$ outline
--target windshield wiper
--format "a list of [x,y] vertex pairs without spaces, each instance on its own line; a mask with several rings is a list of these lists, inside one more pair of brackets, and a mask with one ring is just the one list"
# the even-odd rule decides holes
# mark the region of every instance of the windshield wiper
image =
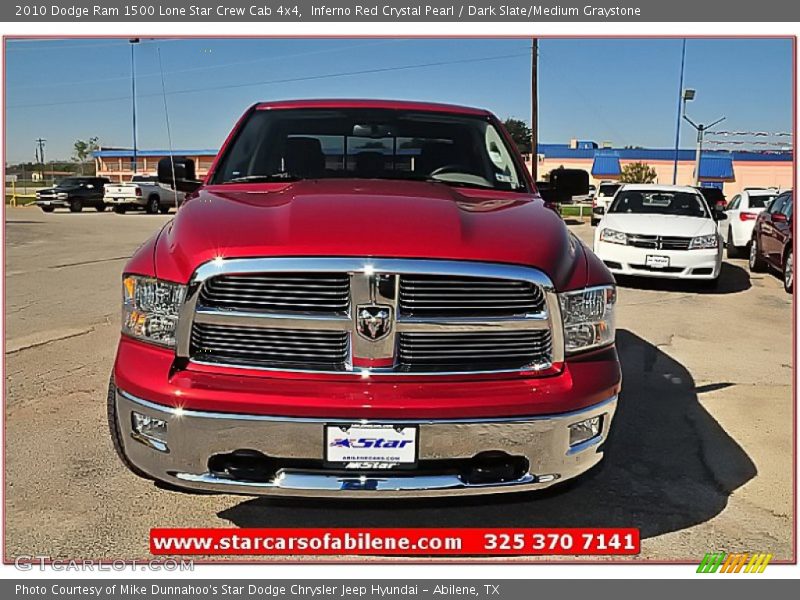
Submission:
[[226,181],[223,183],[251,183],[260,182],[283,181],[287,182],[294,181],[298,181],[303,178],[300,177],[285,171],[282,171],[266,175],[251,175],[233,178]]

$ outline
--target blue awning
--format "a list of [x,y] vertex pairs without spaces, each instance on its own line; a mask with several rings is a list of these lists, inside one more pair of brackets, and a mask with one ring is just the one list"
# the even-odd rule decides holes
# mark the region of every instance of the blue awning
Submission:
[[592,176],[596,178],[603,177],[619,177],[621,174],[620,160],[618,155],[604,154],[596,154],[594,158],[593,164],[591,172]]
[[699,180],[703,181],[711,181],[722,182],[735,180],[732,158],[727,156],[711,156],[705,155],[701,156]]

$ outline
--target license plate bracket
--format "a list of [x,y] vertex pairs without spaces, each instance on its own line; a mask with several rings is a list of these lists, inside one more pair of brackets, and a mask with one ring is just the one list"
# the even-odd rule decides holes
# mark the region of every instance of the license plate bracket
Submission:
[[645,264],[649,267],[655,269],[662,269],[670,267],[670,257],[666,256],[656,255],[646,255],[646,259]]
[[323,433],[324,449],[324,465],[328,468],[359,470],[413,469],[418,465],[419,429],[417,425],[353,424],[325,424]]

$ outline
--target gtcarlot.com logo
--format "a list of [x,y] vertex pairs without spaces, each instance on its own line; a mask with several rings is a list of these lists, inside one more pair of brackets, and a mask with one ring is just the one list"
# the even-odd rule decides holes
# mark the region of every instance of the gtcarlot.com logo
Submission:
[[716,553],[706,553],[696,571],[698,573],[763,573],[773,556],[772,554],[762,553],[732,553],[718,552]]

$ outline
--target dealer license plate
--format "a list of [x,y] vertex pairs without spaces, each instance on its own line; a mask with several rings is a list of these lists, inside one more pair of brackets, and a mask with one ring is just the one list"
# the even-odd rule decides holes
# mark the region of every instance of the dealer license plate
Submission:
[[355,424],[351,425],[325,425],[325,461],[328,466],[349,469],[376,469],[409,468],[417,464],[418,428],[414,426],[403,426],[368,424]]
[[646,266],[656,269],[661,269],[670,267],[670,258],[666,256],[648,255],[646,257]]

